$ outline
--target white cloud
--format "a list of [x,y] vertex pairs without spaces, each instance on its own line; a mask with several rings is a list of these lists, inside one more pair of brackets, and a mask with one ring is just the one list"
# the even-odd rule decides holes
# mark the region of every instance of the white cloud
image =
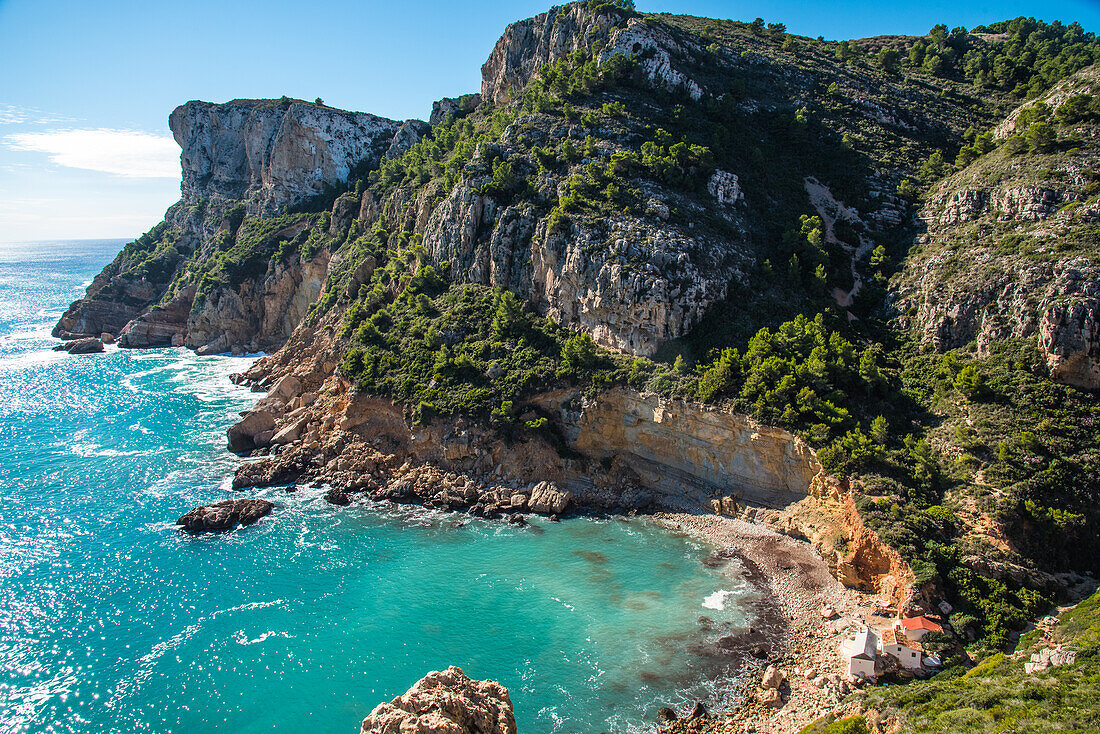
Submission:
[[103,129],[86,129],[15,133],[4,136],[4,144],[15,150],[46,153],[54,164],[73,168],[100,171],[127,178],[176,178],[180,177],[179,148],[171,137],[139,131]]
[[46,124],[69,123],[75,122],[74,118],[57,114],[43,112],[37,108],[6,104],[0,104],[0,124]]

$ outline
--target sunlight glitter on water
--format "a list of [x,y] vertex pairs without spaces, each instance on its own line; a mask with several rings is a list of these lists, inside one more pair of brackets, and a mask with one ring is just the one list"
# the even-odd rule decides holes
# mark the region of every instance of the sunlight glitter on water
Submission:
[[706,550],[640,519],[569,520],[520,528],[441,511],[371,503],[336,509],[323,501],[324,488],[266,488],[250,494],[275,501],[277,510],[254,526],[217,536],[191,537],[175,531],[174,519],[197,504],[230,497],[228,479],[241,460],[225,451],[225,430],[258,396],[229,382],[229,374],[248,368],[251,358],[199,357],[181,348],[74,355],[50,352],[49,326],[37,312],[60,313],[71,299],[73,285],[88,279],[115,253],[113,247],[49,264],[50,277],[37,277],[37,264],[0,259],[0,345],[0,464],[0,672],[0,730],[37,732],[166,731],[254,731],[305,721],[312,731],[350,732],[377,703],[402,693],[426,672],[452,664],[509,686],[523,732],[626,731],[653,720],[658,705],[688,705],[698,698],[723,696],[725,663],[698,650],[747,626],[752,589],[699,563]]

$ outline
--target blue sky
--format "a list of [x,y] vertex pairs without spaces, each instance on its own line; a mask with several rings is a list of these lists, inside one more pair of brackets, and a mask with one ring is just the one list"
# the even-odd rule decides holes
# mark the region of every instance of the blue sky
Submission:
[[[274,0],[162,2],[151,0],[0,0],[0,242],[89,237],[134,237],[155,223],[179,194],[178,151],[167,130],[167,116],[176,105],[191,99],[219,101],[243,97],[321,97],[330,105],[398,118],[426,117],[434,99],[480,89],[480,66],[507,23],[542,12],[549,3],[528,1],[467,3],[450,1],[387,2],[340,0],[311,4]],[[711,17],[785,22],[790,32],[836,39],[891,33],[922,34],[937,22],[968,26],[1026,14],[1047,20],[1079,21],[1088,31],[1100,31],[1100,0],[855,0],[805,1],[638,0],[638,10],[678,12]]]

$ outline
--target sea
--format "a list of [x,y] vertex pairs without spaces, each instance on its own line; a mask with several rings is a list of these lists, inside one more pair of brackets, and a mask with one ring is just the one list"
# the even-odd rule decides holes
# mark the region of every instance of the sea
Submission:
[[226,451],[226,428],[259,397],[229,380],[258,357],[198,356],[186,349],[121,350],[86,356],[51,351],[53,324],[125,242],[114,240],[0,244],[0,732],[355,732],[374,706],[401,694],[428,672],[456,665],[476,679],[492,678],[509,688],[521,734],[651,730],[659,706],[690,707],[697,699],[721,706],[734,670],[712,643],[750,625],[755,591],[733,571],[703,564],[710,551],[643,518],[570,518],[554,524],[537,517],[524,529],[450,513],[381,504],[328,505],[322,488],[270,488],[247,493],[274,501],[275,511],[254,525],[223,534],[192,536],[179,531],[174,520],[194,506],[233,497],[228,480],[243,460]]

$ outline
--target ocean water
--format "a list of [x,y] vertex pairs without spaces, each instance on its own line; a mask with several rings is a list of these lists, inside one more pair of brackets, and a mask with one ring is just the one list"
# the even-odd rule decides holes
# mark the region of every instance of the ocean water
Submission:
[[330,507],[316,489],[254,491],[276,503],[275,511],[256,525],[221,535],[192,537],[176,531],[173,520],[195,505],[230,497],[226,481],[241,460],[225,451],[225,430],[258,396],[230,383],[227,376],[248,366],[249,358],[198,357],[183,348],[73,356],[49,351],[51,324],[123,243],[112,241],[0,246],[0,732],[357,732],[360,720],[378,703],[400,694],[428,671],[457,664],[473,677],[497,679],[510,689],[521,733],[628,731],[653,721],[658,707],[721,697],[713,677],[731,671],[709,643],[752,622],[746,611],[754,593],[741,579],[701,564],[707,550],[640,519],[574,519],[522,528],[408,507]]

